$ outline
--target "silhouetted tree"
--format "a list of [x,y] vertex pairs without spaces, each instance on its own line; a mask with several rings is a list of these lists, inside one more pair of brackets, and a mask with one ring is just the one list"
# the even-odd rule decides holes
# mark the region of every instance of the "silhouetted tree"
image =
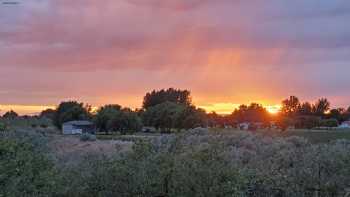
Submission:
[[47,109],[43,110],[40,114],[40,117],[43,118],[47,118],[53,120],[55,116],[56,110],[52,109]]
[[339,108],[335,109],[331,109],[328,114],[324,115],[326,116],[326,118],[330,119],[334,119],[338,121],[338,122],[342,122],[346,120],[347,120],[346,115],[346,110],[343,108]]
[[313,113],[318,116],[324,116],[325,112],[327,112],[330,108],[330,103],[326,98],[322,98],[320,99],[314,104],[313,109]]
[[290,96],[290,97],[282,101],[282,105],[281,112],[282,114],[287,116],[291,116],[295,115],[298,110],[298,109],[300,105],[299,99],[295,96]]
[[243,122],[262,122],[260,123],[268,122],[270,118],[269,119],[270,116],[267,110],[261,105],[256,103],[252,103],[248,106],[244,105],[239,106],[239,108],[234,110],[234,111],[231,116],[234,120],[235,121],[240,123]]
[[206,117],[207,126],[210,127],[224,127],[226,122],[225,121],[222,115],[220,115],[213,111],[213,112],[207,114]]
[[299,105],[297,113],[299,115],[312,115],[312,106],[309,102],[305,102],[303,103],[300,105]]
[[163,89],[158,91],[154,90],[151,92],[146,94],[143,101],[143,108],[146,109],[165,102],[172,102],[177,104],[190,105],[192,103],[190,95],[190,91],[171,88],[170,88],[166,90]]
[[79,120],[88,120],[90,117],[90,111],[88,111],[92,108],[86,106],[85,107],[83,103],[79,103],[76,101],[69,101],[65,102],[61,102],[57,108],[56,111],[54,118],[54,125],[61,129],[63,123],[68,121]]
[[18,115],[15,111],[11,110],[7,112],[3,115],[3,118],[10,119],[14,119],[18,117]]

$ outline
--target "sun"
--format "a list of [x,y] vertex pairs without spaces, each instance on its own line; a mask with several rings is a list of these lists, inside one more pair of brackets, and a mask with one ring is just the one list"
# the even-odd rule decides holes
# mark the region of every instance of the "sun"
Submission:
[[271,106],[265,106],[266,110],[270,113],[272,114],[276,114],[280,111],[281,107],[281,105],[273,105]]

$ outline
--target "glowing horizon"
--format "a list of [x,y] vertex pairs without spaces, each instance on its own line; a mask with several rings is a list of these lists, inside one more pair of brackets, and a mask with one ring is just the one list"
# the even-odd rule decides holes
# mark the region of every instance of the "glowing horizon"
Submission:
[[[57,107],[54,105],[47,106],[35,105],[0,105],[0,115],[2,115],[8,111],[12,110],[16,112],[20,115],[37,115],[42,111],[46,109],[54,109]],[[224,115],[230,114],[242,104],[226,103],[213,103],[215,104],[206,105],[202,105],[196,106],[203,109],[208,113],[213,112]],[[263,106],[269,113],[274,114],[278,113],[280,109],[280,105],[263,105]],[[92,110],[95,111],[101,106],[92,106]],[[141,107],[130,107],[133,109],[139,108]],[[122,106],[125,107],[129,107],[127,106]]]
[[152,90],[172,87],[191,90],[194,102],[197,106],[227,114],[238,104],[259,101],[272,113],[276,113],[281,100],[291,95],[299,96],[300,100],[312,102],[321,97],[327,97],[331,102],[332,107],[350,107],[350,92],[345,90],[349,89],[350,56],[349,21],[350,2],[341,0],[327,1],[312,0],[270,1],[186,0],[167,1],[161,0],[106,0],[102,2],[95,0],[48,0],[44,1],[32,0],[17,0],[19,4],[13,5],[0,4],[0,104],[14,106],[25,113],[47,106],[55,105],[64,100],[76,100],[96,106],[108,103],[115,103],[134,108],[139,107],[144,94]]

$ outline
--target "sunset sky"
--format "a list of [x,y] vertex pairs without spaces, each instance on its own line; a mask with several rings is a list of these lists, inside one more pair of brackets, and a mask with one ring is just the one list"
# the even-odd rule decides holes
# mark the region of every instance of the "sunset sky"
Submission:
[[350,0],[344,0],[99,0],[0,0],[0,105],[1,113],[11,108],[23,114],[30,114],[55,105],[61,101],[74,99],[97,106],[108,103],[116,103],[134,108],[140,107],[145,92],[155,89],[172,87],[191,90],[194,103],[210,111],[215,110],[221,113],[230,113],[237,104],[258,102],[268,106],[278,105],[282,99],[294,94],[302,100],[313,101],[320,97],[328,97],[333,107],[346,107],[350,105]]

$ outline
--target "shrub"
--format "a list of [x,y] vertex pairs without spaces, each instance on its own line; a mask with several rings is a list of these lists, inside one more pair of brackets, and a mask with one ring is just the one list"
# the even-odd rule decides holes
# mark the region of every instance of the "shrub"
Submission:
[[83,141],[96,141],[96,136],[88,133],[84,133],[80,136],[80,140]]
[[320,121],[320,126],[323,127],[337,127],[338,125],[338,121],[335,119],[325,119]]
[[30,143],[31,140],[27,138],[18,138],[13,135],[8,136],[1,136],[0,141],[0,196],[7,196],[11,197],[22,196],[40,196],[52,196],[57,188],[55,185],[58,175],[52,162],[38,147],[36,143]]
[[0,132],[6,131],[7,128],[5,123],[1,122],[0,123]]

